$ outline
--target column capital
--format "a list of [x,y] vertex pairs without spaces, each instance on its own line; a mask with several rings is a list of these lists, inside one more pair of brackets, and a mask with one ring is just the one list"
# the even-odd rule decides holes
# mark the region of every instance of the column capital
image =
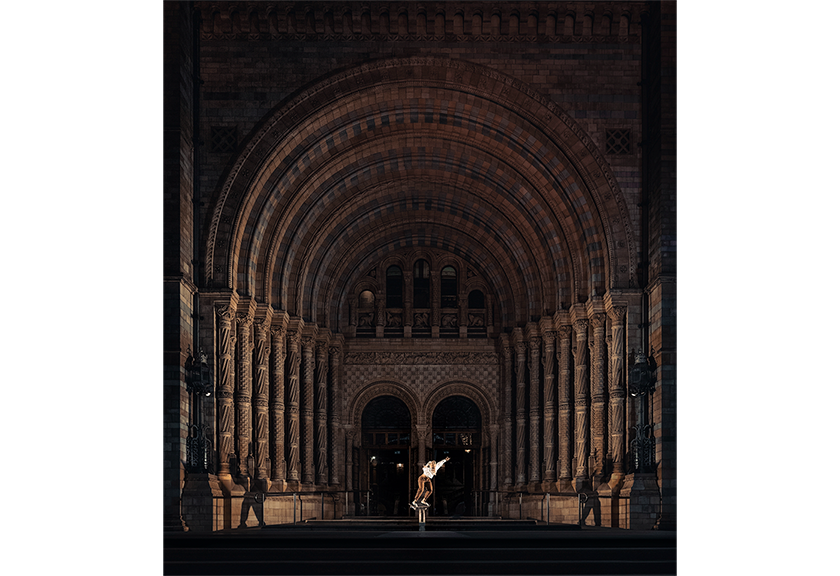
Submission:
[[594,313],[590,319],[590,324],[593,329],[593,331],[597,329],[602,329],[605,327],[606,319],[606,314],[602,313]]
[[588,319],[578,319],[574,321],[574,328],[577,335],[577,340],[585,339],[588,331],[589,323]]
[[236,315],[236,321],[238,325],[242,328],[247,328],[251,326],[254,320],[254,315],[249,312],[238,312]]
[[576,304],[569,310],[569,317],[571,325],[576,325],[579,320],[588,320],[588,315],[585,304]]
[[228,304],[218,304],[218,302],[215,306],[215,311],[218,319],[223,321],[232,322],[235,316],[234,309]]
[[627,309],[627,305],[613,305],[608,308],[608,315],[610,319],[614,322],[623,323],[626,315]]

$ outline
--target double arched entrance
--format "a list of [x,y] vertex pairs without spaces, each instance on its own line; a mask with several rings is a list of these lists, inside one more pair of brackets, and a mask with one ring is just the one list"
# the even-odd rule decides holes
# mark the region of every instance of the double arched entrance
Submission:
[[433,459],[438,462],[449,456],[449,461],[433,480],[434,489],[431,501],[433,514],[447,516],[474,515],[480,487],[482,469],[487,465],[488,453],[482,450],[482,423],[481,412],[473,400],[459,395],[448,396],[439,402],[432,413],[431,443],[425,443],[424,456],[412,431],[410,410],[402,399],[384,393],[369,401],[362,412],[359,478],[361,490],[369,493],[369,509],[363,513],[373,516],[407,516],[410,512],[408,505],[415,495],[422,462]]

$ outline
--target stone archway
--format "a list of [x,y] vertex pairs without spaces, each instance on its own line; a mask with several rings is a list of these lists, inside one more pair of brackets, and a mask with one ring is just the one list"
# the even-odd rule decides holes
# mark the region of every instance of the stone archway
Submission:
[[461,395],[451,395],[440,401],[434,409],[432,419],[432,443],[433,459],[439,461],[445,458],[451,458],[435,478],[435,490],[433,494],[433,508],[443,515],[470,516],[480,515],[482,496],[483,471],[489,459],[489,448],[482,445],[482,422],[479,408],[471,399]]

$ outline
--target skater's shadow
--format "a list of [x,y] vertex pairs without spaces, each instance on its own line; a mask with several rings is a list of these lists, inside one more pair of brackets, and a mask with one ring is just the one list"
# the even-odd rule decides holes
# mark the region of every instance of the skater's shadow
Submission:
[[590,490],[590,491],[583,492],[579,495],[579,499],[581,508],[580,515],[580,524],[584,525],[589,516],[592,515],[594,524],[596,526],[601,526],[601,510],[600,499],[598,493]]

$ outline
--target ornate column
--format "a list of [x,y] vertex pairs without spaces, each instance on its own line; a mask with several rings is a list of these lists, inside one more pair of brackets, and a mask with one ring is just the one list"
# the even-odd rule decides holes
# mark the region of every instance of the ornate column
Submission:
[[271,360],[271,387],[270,396],[272,463],[271,481],[282,484],[286,479],[285,426],[285,371],[286,349],[286,325],[289,317],[285,316],[280,326],[273,326],[271,330],[272,353]]
[[269,359],[270,352],[268,338],[270,319],[259,318],[254,320],[255,328],[255,392],[254,396],[255,450],[255,474],[257,479],[266,479],[270,475],[267,468],[269,457]]
[[572,327],[568,325],[562,325],[558,331],[560,343],[556,352],[559,369],[558,402],[558,486],[561,491],[569,487],[572,477],[572,439],[571,434],[573,401],[572,382],[572,373],[570,369]]
[[544,407],[543,432],[544,446],[544,463],[543,482],[552,483],[557,480],[555,467],[556,463],[554,423],[556,414],[555,376],[554,372],[555,358],[555,341],[556,333],[550,330],[543,332],[544,354],[543,361],[544,387],[543,391]]
[[340,423],[343,419],[340,410],[341,403],[339,401],[342,366],[342,348],[339,340],[337,344],[334,340],[329,347],[330,370],[329,399],[329,419],[332,441],[329,462],[329,485],[336,486],[340,484],[339,473],[339,449],[341,445],[340,438]]
[[613,306],[609,313],[611,322],[609,383],[609,457],[612,463],[612,479],[619,480],[625,474],[624,464],[626,387],[624,381],[625,336],[624,331],[626,311],[626,306]]
[[301,413],[302,426],[301,441],[301,455],[302,483],[311,485],[314,481],[314,413],[313,409],[314,375],[314,340],[311,334],[304,334],[301,339],[302,355],[302,364]]
[[490,456],[489,489],[494,491],[498,489],[498,472],[499,432],[499,428],[498,424],[491,424],[490,429],[491,447]]
[[587,467],[588,454],[587,447],[589,439],[588,396],[589,385],[587,365],[588,337],[587,339],[588,321],[580,318],[574,322],[576,337],[576,345],[573,351],[574,355],[575,372],[574,376],[575,380],[574,388],[575,392],[575,424],[574,431],[576,468],[575,473],[575,488],[579,491],[584,487],[587,477]]
[[296,484],[300,482],[300,362],[300,339],[299,326],[296,322],[291,328],[288,336],[287,403],[288,428],[287,433],[288,454],[287,463],[287,481]]
[[216,389],[218,422],[218,475],[231,475],[230,458],[234,451],[233,435],[234,431],[234,374],[233,351],[235,340],[232,328],[234,313],[229,305],[216,306],[218,338],[218,385]]
[[251,329],[254,317],[249,313],[239,313],[236,318],[237,324],[237,352],[238,380],[235,394],[236,414],[236,448],[238,460],[238,472],[240,476],[249,476],[248,461],[250,455],[250,445],[252,438],[252,408],[251,404],[252,382],[251,356],[253,349],[251,338]]
[[518,491],[524,488],[526,480],[525,464],[526,460],[526,412],[525,408],[526,400],[525,375],[526,367],[526,345],[522,338],[521,329],[515,327],[514,331],[516,355],[516,482]]
[[595,484],[594,488],[603,481],[606,465],[606,420],[605,416],[606,406],[605,363],[605,313],[595,313],[590,320],[591,334],[591,439],[590,454],[595,467],[591,472]]
[[511,447],[512,443],[512,391],[513,387],[512,374],[512,363],[513,349],[506,334],[500,337],[502,356],[502,376],[500,380],[502,387],[502,402],[503,426],[502,437],[503,441],[502,458],[503,485],[508,488],[513,484],[512,473]]
[[327,341],[318,341],[316,345],[316,367],[315,416],[316,423],[315,436],[315,457],[316,483],[321,486],[326,486],[328,482],[327,467],[327,386],[328,369]]
[[383,290],[377,290],[375,302],[375,323],[376,337],[380,338],[384,337],[384,329],[386,321],[385,306],[385,294]]
[[529,325],[528,345],[530,356],[529,372],[530,380],[530,391],[529,414],[530,418],[529,435],[530,448],[529,455],[529,479],[532,489],[537,490],[540,482],[540,423],[542,412],[540,404],[540,347],[541,341],[535,325]]

